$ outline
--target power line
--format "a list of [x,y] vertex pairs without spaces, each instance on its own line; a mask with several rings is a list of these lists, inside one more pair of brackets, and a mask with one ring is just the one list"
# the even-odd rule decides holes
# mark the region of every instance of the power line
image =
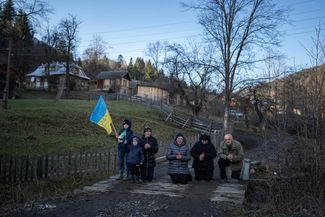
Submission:
[[[162,24],[158,25],[153,25],[141,27],[133,28],[128,28],[117,30],[112,31],[108,31],[96,32],[99,34],[104,34],[124,32],[138,30],[149,29],[154,28],[158,28],[166,26],[171,26],[181,24],[189,23],[193,23],[194,19],[193,21],[186,21],[171,23]],[[91,32],[86,32],[84,33],[85,35],[90,34],[94,34],[93,32],[89,33]]]
[[[113,37],[109,37],[110,40],[115,39],[123,39],[134,38],[139,37],[148,36],[148,34],[140,34],[138,35],[130,35],[123,37],[124,36],[120,37],[119,36]],[[174,31],[162,32],[154,33],[150,33],[150,36],[165,34],[175,33],[175,29]],[[190,31],[198,31],[200,30],[196,29],[190,28],[192,29],[186,29],[182,31],[177,31],[177,33],[189,32]],[[86,40],[89,42],[90,42],[94,39],[89,39],[91,40]]]

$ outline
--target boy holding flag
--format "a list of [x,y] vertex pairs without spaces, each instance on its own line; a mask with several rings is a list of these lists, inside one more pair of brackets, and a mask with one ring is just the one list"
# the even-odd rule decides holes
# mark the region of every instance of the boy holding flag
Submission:
[[[127,179],[129,175],[129,171],[127,166],[126,163],[127,155],[129,151],[129,144],[130,146],[132,142],[133,132],[131,129],[131,123],[129,120],[125,119],[123,122],[123,128],[119,131],[118,136],[118,160],[119,178],[117,179],[122,179],[126,180]],[[126,176],[124,178],[124,174],[125,172]]]

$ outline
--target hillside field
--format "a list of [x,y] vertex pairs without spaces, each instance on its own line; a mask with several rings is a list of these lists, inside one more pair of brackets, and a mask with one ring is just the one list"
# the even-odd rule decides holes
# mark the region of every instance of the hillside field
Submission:
[[[97,101],[79,100],[70,99],[60,100],[50,99],[35,97],[36,98],[9,100],[9,110],[0,109],[0,154],[18,155],[48,153],[61,153],[69,151],[84,151],[96,148],[107,148],[117,144],[113,135],[108,135],[104,129],[90,122],[89,117]],[[177,128],[164,121],[163,115],[157,110],[148,108],[141,105],[123,101],[107,101],[106,103],[111,114],[114,123],[118,131],[122,126],[122,122],[124,118],[130,119],[133,125],[132,129],[141,136],[144,124],[148,124],[153,130],[153,135],[160,141],[172,141],[177,132],[182,132],[187,136],[195,132]]]

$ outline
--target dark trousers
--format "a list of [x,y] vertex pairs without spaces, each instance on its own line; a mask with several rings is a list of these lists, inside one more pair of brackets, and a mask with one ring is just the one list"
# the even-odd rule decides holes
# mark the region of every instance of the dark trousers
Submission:
[[[220,173],[220,178],[223,179],[227,179],[226,171],[226,167],[229,166],[230,166],[230,161],[227,159],[225,160],[221,158],[218,161],[218,162]],[[238,179],[240,179],[240,171],[234,171],[236,170],[232,171],[231,178]]]
[[189,180],[190,182],[189,175],[190,174],[170,174],[171,179],[174,184],[187,184],[188,182]]
[[220,178],[223,179],[227,179],[226,170],[226,166],[230,166],[230,161],[227,159],[225,160],[221,158],[218,161],[218,162],[220,173]]
[[148,180],[149,182],[153,180],[154,172],[154,167],[150,167],[146,168],[145,167],[141,167],[141,177],[142,181]]
[[213,170],[202,170],[194,169],[195,175],[195,179],[199,181],[202,180],[208,181],[212,180],[213,176]]
[[138,178],[140,175],[140,167],[135,164],[130,164],[128,165],[129,167],[129,171],[132,176],[136,175]]

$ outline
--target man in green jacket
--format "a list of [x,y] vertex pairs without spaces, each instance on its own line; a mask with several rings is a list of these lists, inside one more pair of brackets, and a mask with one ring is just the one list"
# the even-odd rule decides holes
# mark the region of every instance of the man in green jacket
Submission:
[[235,178],[240,179],[240,171],[244,154],[242,146],[238,141],[234,140],[231,134],[226,134],[224,137],[224,142],[223,140],[220,144],[219,151],[218,153],[219,157],[218,163],[220,171],[220,178],[223,180],[227,180],[226,169],[227,166],[231,166],[232,170],[231,178]]

